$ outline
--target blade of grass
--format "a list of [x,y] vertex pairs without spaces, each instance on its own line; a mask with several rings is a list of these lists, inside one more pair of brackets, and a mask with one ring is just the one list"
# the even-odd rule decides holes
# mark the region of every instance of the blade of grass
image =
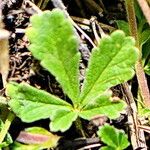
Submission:
[[0,145],[2,143],[8,131],[11,124],[15,117],[14,113],[10,112],[9,113],[5,122],[5,124],[4,124],[0,133]]

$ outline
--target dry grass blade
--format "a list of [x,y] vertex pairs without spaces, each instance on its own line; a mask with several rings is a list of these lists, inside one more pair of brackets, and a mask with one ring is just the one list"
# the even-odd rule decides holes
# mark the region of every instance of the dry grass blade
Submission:
[[150,127],[145,125],[138,125],[138,128],[143,130],[148,133],[150,133]]
[[137,108],[132,94],[129,88],[129,87],[128,83],[124,83],[123,85],[122,83],[122,88],[124,95],[126,101],[128,106],[128,119],[130,131],[131,142],[133,149],[136,149],[140,147],[141,148],[145,148],[142,150],[147,150],[147,148],[145,140],[144,133],[142,129],[138,128],[138,123],[137,112]]
[[7,75],[8,77],[9,67],[9,48],[8,44],[9,45],[8,43],[9,33],[8,31],[3,29],[2,14],[2,3],[0,0],[0,72],[2,76],[3,84],[4,88],[6,84]]
[[137,0],[139,4],[139,5],[141,8],[145,17],[147,20],[150,26],[150,8],[146,0]]

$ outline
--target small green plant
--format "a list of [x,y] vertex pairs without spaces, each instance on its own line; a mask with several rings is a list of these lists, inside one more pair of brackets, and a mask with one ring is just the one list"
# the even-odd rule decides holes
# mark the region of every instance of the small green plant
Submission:
[[[0,149],[6,147],[10,144],[12,144],[13,141],[9,133],[7,133],[3,142],[1,143],[0,144]],[[3,123],[1,119],[0,120],[0,132],[3,127]]]
[[8,113],[8,109],[6,105],[7,104],[6,102],[6,98],[5,98],[1,96],[0,97],[0,149],[7,147],[8,145],[13,143],[12,137],[11,136],[8,131],[8,130],[13,119],[12,118],[12,112]]
[[101,140],[106,144],[108,145],[103,147],[102,146],[101,150],[122,150],[126,149],[129,145],[128,138],[125,134],[123,130],[119,130],[117,129],[112,126],[105,124],[107,125],[105,125],[102,127],[100,127],[97,133]]
[[31,17],[31,21],[32,27],[28,29],[26,33],[31,43],[29,48],[35,58],[39,60],[42,66],[47,69],[50,73],[56,77],[56,79],[60,84],[65,94],[69,97],[72,102],[71,104],[51,94],[33,87],[24,83],[19,84],[15,83],[9,83],[6,88],[7,94],[10,98],[9,105],[14,113],[25,122],[32,122],[40,119],[51,118],[50,127],[51,131],[66,131],[78,117],[89,120],[96,115],[101,114],[105,115],[112,119],[117,118],[121,112],[126,106],[124,102],[120,100],[116,102],[112,101],[111,93],[108,89],[116,85],[124,82],[132,78],[134,74],[134,66],[138,57],[138,53],[136,48],[134,38],[127,36],[120,30],[116,31],[109,36],[107,36],[100,40],[100,44],[95,48],[92,51],[82,88],[80,91],[79,78],[79,68],[80,54],[78,51],[78,47],[79,43],[74,31],[73,27],[60,10],[57,9],[52,11],[46,11]]

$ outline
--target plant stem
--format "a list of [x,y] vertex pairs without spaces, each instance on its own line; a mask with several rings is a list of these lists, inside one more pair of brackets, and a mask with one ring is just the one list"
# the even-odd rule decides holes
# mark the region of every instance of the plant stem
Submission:
[[129,25],[130,35],[134,37],[136,41],[136,46],[139,48],[140,47],[139,44],[140,46],[138,36],[137,26],[135,13],[134,6],[134,0],[125,0],[126,8],[127,16]]
[[15,115],[11,112],[10,111],[5,122],[5,124],[4,124],[0,133],[0,145],[2,143],[8,131],[11,124],[11,123],[15,117]]
[[86,136],[83,129],[81,120],[79,119],[81,118],[77,118],[77,120],[75,122],[76,129],[79,134],[84,137],[86,137]]
[[147,82],[143,68],[142,63],[142,49],[139,42],[137,27],[135,12],[134,7],[134,0],[125,0],[127,14],[129,25],[130,32],[131,36],[133,36],[135,38],[136,42],[136,46],[139,50],[139,57],[137,61],[135,66],[136,74],[139,86],[139,87],[143,101],[145,105],[146,106],[150,108],[150,95],[148,86]]

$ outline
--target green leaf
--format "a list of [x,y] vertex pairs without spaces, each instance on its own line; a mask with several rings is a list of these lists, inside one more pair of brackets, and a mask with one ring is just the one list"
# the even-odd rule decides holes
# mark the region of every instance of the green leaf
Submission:
[[124,82],[132,78],[134,74],[134,68],[133,70],[136,61],[138,57],[138,51],[136,47],[135,46],[135,40],[131,37],[125,37],[125,35],[121,30],[113,32],[110,36],[108,36],[103,38],[100,42],[99,46],[93,50],[92,54],[90,58],[89,63],[81,93],[80,98],[80,99],[82,106],[84,106],[90,101],[92,101],[97,98],[105,91],[111,87]]
[[138,2],[136,1],[134,1],[135,13],[138,20],[139,25],[141,22],[146,22],[146,20],[143,14],[143,12],[142,12],[140,7],[139,6]]
[[145,65],[146,60],[149,59],[150,55],[150,49],[149,51],[150,43],[150,37],[147,42],[143,45],[142,50],[142,59]]
[[109,146],[102,146],[104,147],[100,148],[100,150],[115,150],[117,149]]
[[119,29],[124,31],[127,36],[131,35],[130,34],[129,30],[129,26],[128,22],[127,22],[123,20],[116,20],[117,25]]
[[142,32],[140,35],[140,38],[139,36],[141,46],[149,40],[150,36],[150,29],[146,29],[143,31]]
[[12,144],[14,145],[11,146],[11,150],[43,150],[41,149],[40,149],[38,145],[27,145],[16,142]]
[[[8,146],[13,143],[13,141],[11,135],[8,133],[7,132],[5,139],[4,137],[4,141],[1,143],[0,144],[0,149]],[[0,118],[0,132],[1,130],[2,129],[4,124],[2,120]]]
[[28,128],[24,131],[21,131],[19,135],[16,140],[18,141],[16,142],[19,142],[30,145],[36,145],[37,148],[37,145],[39,149],[53,148],[57,146],[58,142],[58,141],[60,138],[60,137],[51,133],[43,128],[39,127],[30,127],[32,128]]
[[84,107],[80,113],[80,117],[82,117],[82,118],[90,120],[92,117],[98,115],[96,114],[101,114],[107,116],[112,119],[119,117],[120,113],[126,106],[125,102],[124,102],[120,100],[116,101],[118,102],[113,102],[111,99],[111,94],[113,93],[109,92],[107,92],[105,93],[98,98],[93,101],[88,102],[88,104]]
[[32,16],[30,22],[31,20],[32,27],[28,29],[27,30],[26,34],[32,44],[28,47],[32,53],[34,57],[41,61],[41,65],[49,71],[55,76],[57,81],[61,84],[62,88],[64,91],[75,104],[79,95],[79,65],[80,55],[78,51],[77,52],[78,46],[78,41],[76,36],[75,35],[73,27],[69,21],[65,18],[63,12],[60,10],[56,9],[52,11],[46,11],[36,15]]
[[[9,83],[6,88],[7,94],[11,99],[9,105],[13,111],[19,117],[25,122],[32,122],[40,119],[51,118],[50,127],[52,131],[66,131],[72,124],[72,122],[76,120],[78,116],[87,119],[99,114],[104,114],[111,118],[115,118],[119,115],[119,111],[123,110],[125,106],[124,102],[120,101],[115,103],[111,101],[110,94],[106,95],[104,92],[111,87],[128,80],[135,74],[133,68],[138,56],[135,46],[135,41],[130,37],[125,37],[125,34],[121,31],[117,31],[102,39],[99,46],[93,50],[86,73],[86,76],[80,93],[79,91],[79,64],[80,56],[78,50],[78,42],[75,36],[73,27],[72,26],[60,10],[56,9],[57,10],[43,12],[32,17],[31,20],[32,27],[27,30],[27,35],[31,43],[29,48],[31,51],[34,57],[41,61],[41,65],[56,77],[57,81],[61,84],[62,88],[72,101],[73,102],[73,106],[61,99],[44,91],[39,90],[24,83],[19,84]],[[106,109],[112,110],[111,112]]]
[[123,131],[124,130],[119,130],[113,127],[114,126],[106,125],[102,126],[104,127],[99,128],[98,132],[97,133],[98,135],[104,143],[111,147],[116,149],[117,150],[123,150],[129,146],[129,144],[127,136]]
[[52,119],[50,124],[51,128],[51,131],[57,131],[59,130],[63,132],[64,131],[68,129],[72,124],[72,123],[77,117],[78,116],[76,112],[74,112],[72,106],[68,103],[60,99],[55,96],[48,93],[42,90],[39,90],[24,83],[19,84],[15,83],[9,83],[7,86],[7,93],[9,97],[10,95],[11,101],[10,99],[9,105],[16,114],[19,117],[25,122],[31,122],[42,119],[48,118]]
[[[72,112],[73,109],[71,105],[55,96],[48,93],[42,90],[37,89],[28,85],[24,83],[19,84],[15,83],[9,83],[6,88],[7,92],[7,95],[10,96],[11,100],[9,101],[9,105],[13,111],[14,112],[15,112],[17,116],[21,118],[24,122],[32,122],[41,119],[49,118],[50,117],[53,123],[53,120],[55,120],[55,117],[58,111],[66,112],[68,113]],[[61,127],[57,130],[64,130],[63,131],[70,127],[70,126],[72,123],[70,119],[69,122],[68,126],[67,123],[63,121],[63,119],[62,118],[63,123],[58,126]],[[64,123],[66,128],[65,129],[63,124]],[[55,130],[54,127],[53,130]]]
[[149,60],[145,67],[144,68],[144,72],[145,70],[146,74],[150,76],[150,58]]
[[138,112],[140,116],[145,116],[143,117],[149,118],[150,116],[150,108],[146,107],[142,101],[142,98],[139,102],[138,100]]
[[78,116],[78,112],[72,111],[58,110],[53,117],[52,119],[51,117],[52,121],[50,124],[50,127],[51,131],[57,131],[59,130],[63,132],[70,128],[70,127],[72,124],[72,122],[76,120]]
[[150,117],[150,109],[145,107],[146,108],[141,108],[139,109],[139,113],[141,116]]

